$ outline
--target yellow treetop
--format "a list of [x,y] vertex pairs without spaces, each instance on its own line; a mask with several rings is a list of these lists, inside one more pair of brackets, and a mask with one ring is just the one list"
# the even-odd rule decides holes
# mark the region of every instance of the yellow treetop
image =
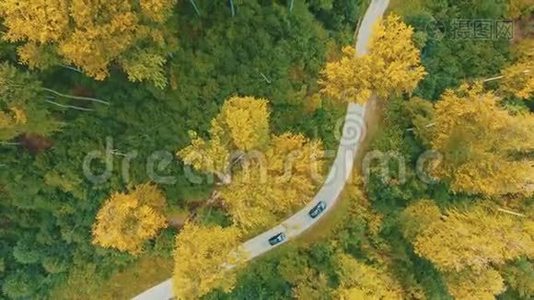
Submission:
[[303,136],[286,133],[280,136],[273,136],[266,151],[249,153],[245,156],[243,166],[235,172],[231,183],[220,190],[224,205],[232,217],[235,224],[246,230],[262,227],[267,227],[273,224],[287,213],[296,209],[310,200],[318,185],[323,182],[324,163],[321,159],[323,152],[322,144],[318,141],[311,141]]
[[176,238],[176,248],[174,252],[175,264],[173,278],[173,288],[175,296],[179,299],[197,299],[214,289],[219,288],[226,292],[231,291],[234,286],[236,280],[235,275],[235,270],[230,270],[228,266],[237,266],[245,257],[235,252],[240,240],[241,236],[239,229],[232,227],[223,228],[219,226],[211,226],[207,227],[201,226],[191,223],[186,223]]
[[502,73],[503,78],[502,79],[500,88],[504,91],[512,94],[519,98],[526,99],[530,98],[534,93],[534,61],[528,61],[526,62],[519,62],[508,67],[503,70]]
[[328,96],[338,101],[345,102],[365,103],[373,93],[374,87],[373,83],[374,77],[373,58],[369,55],[357,56],[354,47],[348,46],[342,49],[343,53],[343,57],[339,61],[328,63],[322,72],[324,79],[318,82],[323,86],[322,92]]
[[222,140],[218,133],[221,128],[213,122],[210,131],[212,137],[208,142],[199,136],[195,131],[190,131],[191,144],[182,149],[177,152],[177,156],[187,165],[191,165],[195,170],[203,172],[216,174],[222,179],[228,171],[230,153],[226,142]]
[[166,203],[163,195],[156,186],[149,184],[142,184],[137,186],[129,194],[121,193],[114,193],[103,205],[97,214],[95,223],[93,226],[93,244],[107,248],[113,248],[133,254],[138,254],[142,249],[143,243],[147,240],[154,237],[159,230],[167,226],[165,217],[163,213]]
[[430,226],[430,224],[439,220],[441,216],[440,208],[431,200],[423,199],[409,205],[401,214],[399,219],[402,226],[402,230],[404,237],[409,240],[413,241],[417,235]]
[[444,278],[448,291],[455,299],[470,300],[494,300],[496,296],[505,291],[506,287],[503,279],[499,272],[492,268],[488,268],[488,269],[476,271],[466,270],[459,272],[449,272],[444,274]]
[[518,19],[524,16],[529,16],[534,10],[534,2],[531,0],[508,0],[506,1],[507,7],[506,16],[513,19]]
[[[0,14],[7,29],[3,39],[12,42],[23,42],[18,51],[21,61],[33,68],[42,68],[61,63],[72,64],[82,69],[87,75],[99,80],[105,79],[108,75],[109,64],[118,63],[127,72],[130,80],[135,81],[149,80],[161,88],[166,84],[161,67],[164,62],[168,45],[163,41],[164,24],[176,0],[150,0],[140,1],[140,8],[134,1],[124,0],[114,1],[74,0],[70,1],[64,0],[5,0],[0,3]],[[149,42],[150,47],[137,47],[140,42]]]
[[414,243],[415,253],[433,262],[436,267],[443,271],[460,271],[467,268],[477,271],[486,269],[491,264],[503,264],[508,261],[515,259],[521,256],[534,257],[534,221],[508,214],[493,211],[478,205],[465,211],[449,210],[444,218],[430,224],[427,229],[417,236]]
[[402,299],[403,291],[398,282],[391,276],[380,269],[359,262],[350,256],[345,254],[340,254],[337,258],[337,263],[338,267],[337,272],[341,283],[335,293],[337,299],[346,300],[373,299]]
[[501,71],[502,78],[500,80],[500,88],[503,92],[514,95],[519,98],[528,99],[534,95],[534,41],[531,39],[526,39],[515,47],[514,51],[518,61]]
[[317,295],[329,295],[332,293],[332,289],[329,286],[328,277],[324,274],[318,272],[310,268],[307,268],[302,271],[298,270],[298,272],[302,272],[301,277],[294,283],[294,287],[292,289],[292,295],[294,299],[313,299],[317,298]]
[[481,85],[477,84],[473,86],[463,86],[457,91],[446,91],[435,106],[432,132],[431,147],[443,154],[443,160],[434,169],[435,175],[450,182],[452,190],[476,194],[480,193],[493,196],[511,193],[530,194],[534,191],[530,186],[534,180],[534,165],[532,161],[526,158],[517,160],[517,154],[534,148],[534,116],[530,114],[524,114],[512,115],[498,104],[499,99],[491,93],[482,91]]
[[208,140],[201,139],[193,131],[191,144],[176,153],[184,162],[197,170],[216,174],[224,184],[219,190],[225,206],[237,226],[246,231],[273,224],[287,213],[306,203],[312,196],[318,184],[322,183],[324,170],[322,142],[309,140],[302,135],[286,133],[279,136],[269,136],[269,114],[266,100],[249,97],[232,97],[225,102],[220,113],[212,121]]
[[3,38],[13,42],[24,41],[43,44],[50,42],[56,42],[60,40],[69,26],[69,7],[68,2],[64,0],[40,1],[17,1],[5,0],[0,3],[0,13],[4,19],[4,23],[8,29]]
[[236,155],[242,152],[263,149],[269,141],[269,113],[267,107],[268,101],[264,99],[258,99],[251,97],[231,97],[224,103],[220,113],[212,120],[209,132],[210,140],[207,141],[198,136],[196,132],[190,131],[191,140],[191,144],[178,152],[177,156],[181,158],[185,164],[193,166],[196,170],[215,174],[222,178],[229,172],[231,155]]
[[24,128],[24,126],[28,121],[26,112],[23,108],[17,107],[9,107],[4,111],[0,110],[0,140],[6,139],[11,137],[19,133],[21,128]]
[[151,20],[155,22],[164,22],[171,12],[171,8],[172,8],[176,1],[177,0],[140,0],[141,10],[143,15]]
[[267,108],[268,101],[264,99],[258,99],[251,97],[230,97],[223,105],[222,110],[217,119],[226,130],[230,136],[233,143],[238,150],[247,151],[255,149],[261,149],[269,140],[269,112]]
[[426,73],[420,63],[420,53],[412,41],[413,28],[402,22],[398,16],[390,14],[386,19],[376,25],[370,41],[369,55],[358,56],[355,50],[351,46],[343,48],[343,56],[339,61],[328,63],[323,71],[324,81],[319,81],[323,86],[323,93],[339,101],[348,102],[365,103],[374,91],[378,96],[385,98],[392,94],[397,94],[405,92],[412,92]]

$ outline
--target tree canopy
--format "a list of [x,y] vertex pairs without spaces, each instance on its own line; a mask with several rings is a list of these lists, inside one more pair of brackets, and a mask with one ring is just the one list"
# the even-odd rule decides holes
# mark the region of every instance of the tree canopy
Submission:
[[187,223],[182,229],[176,240],[176,248],[174,253],[175,259],[175,265],[173,279],[173,285],[174,293],[178,299],[189,299],[201,297],[217,287],[228,292],[234,287],[236,279],[235,275],[236,270],[230,270],[229,266],[236,267],[245,258],[243,254],[236,252],[241,236],[240,230],[235,227],[231,227],[223,228],[219,226],[201,226],[191,223]]
[[129,194],[121,193],[114,193],[103,205],[97,214],[95,223],[93,227],[93,243],[102,247],[111,248],[115,248],[121,251],[126,251],[137,255],[142,249],[143,243],[148,239],[155,237],[159,230],[167,226],[165,217],[163,214],[166,205],[165,198],[155,185],[147,184],[137,185]]
[[43,68],[60,64],[71,64],[82,69],[87,75],[101,81],[109,76],[110,64],[119,64],[126,73],[131,81],[149,81],[159,87],[165,87],[166,81],[162,68],[169,50],[170,41],[166,35],[165,23],[176,1],[172,0],[145,0],[138,3],[127,0],[100,3],[96,1],[68,1],[64,0],[50,1],[8,1],[0,3],[0,14],[7,29],[4,39],[10,42],[23,43],[17,51],[21,61],[32,68]]
[[0,65],[0,141],[5,141],[10,140],[22,134],[27,133],[43,135],[48,135],[60,128],[61,123],[52,116],[45,102],[43,90],[40,82],[33,76],[26,72],[21,71],[6,62]]
[[473,207],[466,211],[451,210],[447,211],[446,217],[431,223],[416,236],[414,244],[416,253],[432,261],[440,270],[449,271],[460,271],[467,268],[478,270],[486,269],[492,265],[500,265],[523,256],[532,257],[534,253],[533,246],[534,242],[533,221],[519,219],[511,215],[500,212],[496,212],[480,207]]
[[391,14],[382,21],[376,24],[369,42],[369,54],[364,55],[357,53],[352,46],[343,48],[343,57],[338,61],[328,63],[323,72],[324,79],[321,83],[323,87],[322,91],[328,96],[342,102],[366,103],[372,93],[376,93],[379,97],[386,98],[391,95],[397,95],[401,93],[410,93],[415,89],[418,83],[425,75],[424,67],[420,64],[420,52],[415,46],[413,40],[413,28],[402,22],[399,16]]
[[211,121],[210,137],[207,141],[197,136],[195,132],[191,133],[191,144],[179,151],[177,155],[197,170],[216,174],[223,184],[219,190],[223,204],[236,225],[247,230],[263,228],[273,224],[289,211],[293,211],[308,201],[313,195],[317,186],[321,183],[324,173],[323,151],[322,142],[315,140],[311,140],[299,134],[287,133],[280,135],[272,135],[269,126],[269,114],[266,100],[249,97],[232,97],[225,102],[220,113]]
[[493,92],[483,90],[480,84],[464,85],[455,91],[451,90],[445,92],[439,102],[435,104],[431,118],[426,120],[426,124],[418,123],[418,131],[420,136],[428,139],[432,149],[436,150],[443,155],[443,159],[434,166],[435,174],[451,183],[451,187],[454,191],[493,196],[514,193],[529,195],[534,191],[530,187],[533,181],[534,170],[530,159],[521,155],[534,147],[532,132],[534,125],[534,117],[531,113],[521,114],[513,114],[500,104],[501,100]]

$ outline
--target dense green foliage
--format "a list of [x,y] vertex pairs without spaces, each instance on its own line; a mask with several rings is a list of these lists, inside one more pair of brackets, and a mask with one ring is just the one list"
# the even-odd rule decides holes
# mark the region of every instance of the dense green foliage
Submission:
[[416,94],[420,95],[427,99],[436,99],[446,88],[458,85],[460,81],[467,78],[486,77],[491,77],[498,73],[509,57],[508,45],[510,40],[506,36],[493,33],[486,38],[475,38],[475,30],[466,29],[458,23],[462,21],[489,20],[496,27],[496,22],[505,20],[506,6],[506,1],[462,1],[446,0],[444,1],[425,1],[420,10],[409,11],[405,15],[405,21],[416,29],[422,50],[422,61],[428,74],[422,82]]
[[[201,182],[192,182],[186,175],[182,166],[173,156],[176,149],[184,147],[189,141],[187,130],[193,128],[203,135],[225,99],[233,95],[252,95],[271,99],[273,114],[271,118],[275,132],[294,131],[322,139],[328,147],[335,147],[333,128],[344,110],[316,100],[314,105],[303,105],[315,98],[317,76],[328,55],[349,39],[355,17],[356,1],[310,1],[309,5],[296,0],[291,9],[285,1],[234,1],[235,13],[233,17],[227,1],[197,1],[198,15],[188,1],[182,1],[169,22],[180,29],[179,46],[169,59],[166,70],[170,85],[163,91],[146,84],[132,84],[116,69],[106,81],[98,82],[70,69],[60,67],[33,74],[46,87],[71,95],[95,97],[107,101],[110,105],[53,96],[48,100],[85,109],[64,108],[44,102],[47,98],[43,96],[32,100],[51,112],[51,117],[62,122],[62,130],[29,140],[16,139],[0,145],[1,158],[0,163],[0,283],[2,295],[9,298],[42,298],[56,285],[75,275],[88,266],[94,266],[94,276],[106,276],[134,261],[136,257],[116,251],[99,248],[91,244],[91,226],[102,202],[114,191],[125,191],[126,187],[151,180],[147,171],[147,162],[157,150],[161,159],[155,160],[158,176],[172,176],[170,184],[162,184],[171,211],[193,207],[208,196],[213,182],[198,174]],[[83,173],[84,158],[93,151],[105,154],[106,148],[113,162],[113,169],[108,179],[101,182],[88,180]],[[168,256],[171,250],[174,228],[170,228],[145,246],[145,251]],[[17,64],[13,45],[2,43],[0,47],[0,60]],[[90,166],[93,174],[102,174],[106,167],[103,159],[95,159]],[[128,177],[123,176],[121,169],[128,155],[132,155]],[[224,217],[212,212],[206,221],[212,220],[224,222]]]

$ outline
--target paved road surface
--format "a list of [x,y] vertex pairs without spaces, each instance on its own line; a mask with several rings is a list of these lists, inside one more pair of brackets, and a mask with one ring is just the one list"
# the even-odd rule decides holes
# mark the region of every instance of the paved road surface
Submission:
[[[342,191],[347,180],[351,174],[355,156],[358,151],[365,132],[365,106],[349,103],[346,115],[339,146],[336,157],[325,182],[314,198],[304,208],[273,228],[245,242],[240,246],[249,254],[247,259],[252,259],[263,254],[297,236],[315,224],[329,209],[333,207]],[[384,13],[390,0],[373,0],[367,10],[360,26],[357,37],[356,50],[359,55],[366,54],[369,39],[372,32],[373,25]],[[167,300],[173,297],[172,290],[172,281],[169,279],[136,296],[133,300]],[[320,201],[324,201],[326,205],[326,210],[313,220],[307,213]],[[285,241],[273,247],[267,242],[270,237],[283,231],[287,237]]]

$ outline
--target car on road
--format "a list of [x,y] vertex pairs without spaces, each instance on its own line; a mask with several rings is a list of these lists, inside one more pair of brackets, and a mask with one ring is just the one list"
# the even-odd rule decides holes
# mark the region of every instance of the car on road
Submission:
[[273,246],[278,244],[282,242],[286,239],[286,235],[282,232],[279,233],[273,236],[268,240],[270,245]]
[[308,213],[311,218],[315,218],[320,214],[326,209],[326,203],[323,201],[319,201]]

